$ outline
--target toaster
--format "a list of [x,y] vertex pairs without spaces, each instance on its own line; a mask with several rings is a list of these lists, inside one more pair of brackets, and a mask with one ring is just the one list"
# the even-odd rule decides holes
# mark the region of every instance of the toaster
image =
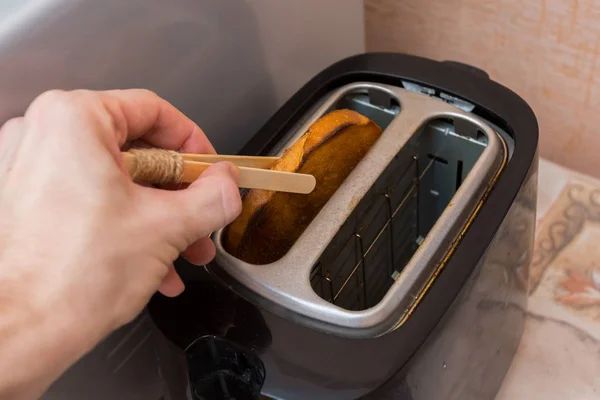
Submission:
[[218,252],[213,262],[196,267],[181,259],[175,264],[187,288],[182,295],[170,299],[157,293],[148,305],[160,374],[168,400],[231,399],[494,399],[520,343],[526,310],[528,269],[532,254],[536,211],[538,127],[535,115],[523,99],[491,79],[483,70],[457,62],[441,62],[404,54],[376,53],[357,55],[335,63],[311,79],[281,107],[247,143],[241,154],[279,156],[325,113],[338,109],[352,109],[375,121],[384,132],[285,255],[269,265],[251,265],[231,255],[222,247],[224,230],[212,234]]

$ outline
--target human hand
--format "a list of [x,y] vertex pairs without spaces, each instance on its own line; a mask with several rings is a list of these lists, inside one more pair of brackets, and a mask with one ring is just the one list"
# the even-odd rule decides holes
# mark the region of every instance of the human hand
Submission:
[[[178,295],[184,287],[172,264],[181,252],[191,263],[204,264],[214,257],[215,247],[207,235],[232,221],[242,209],[237,183],[237,169],[230,164],[218,164],[211,167],[195,182],[185,189],[169,191],[135,185],[128,177],[121,160],[121,148],[131,142],[194,153],[215,152],[201,130],[172,106],[152,93],[144,90],[98,92],[86,91],[48,92],[37,98],[22,117],[7,122],[0,131],[0,307],[3,313],[0,322],[0,370],[4,379],[26,385],[32,374],[45,385],[57,378],[64,369],[113,330],[133,319],[157,290],[168,296]],[[25,357],[28,351],[37,350],[33,371],[15,369],[13,360],[4,353],[8,345],[21,350],[17,357]],[[40,355],[54,365],[49,378],[45,363],[40,361]],[[41,349],[34,343],[42,333],[46,347]]]

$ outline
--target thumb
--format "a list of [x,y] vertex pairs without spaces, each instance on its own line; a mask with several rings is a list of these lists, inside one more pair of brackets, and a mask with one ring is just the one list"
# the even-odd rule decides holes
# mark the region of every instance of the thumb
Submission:
[[232,163],[222,162],[211,166],[194,182],[186,189],[171,193],[178,198],[176,202],[178,209],[176,213],[183,223],[177,224],[185,230],[180,234],[187,239],[187,246],[225,226],[231,222],[240,214],[242,205],[238,184],[239,180],[239,170]]

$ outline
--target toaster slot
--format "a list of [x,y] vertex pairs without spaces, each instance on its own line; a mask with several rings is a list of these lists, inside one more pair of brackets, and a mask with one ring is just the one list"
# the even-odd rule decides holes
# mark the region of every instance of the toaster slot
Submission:
[[301,123],[294,127],[269,154],[273,156],[280,156],[288,147],[299,139],[307,131],[308,127],[326,113],[336,110],[347,109],[357,112],[367,117],[373,121],[384,131],[400,112],[401,108],[400,102],[395,94],[390,91],[380,87],[366,86],[357,86],[343,92],[329,101],[323,108],[317,107],[316,111],[313,111],[311,118],[301,119]]
[[346,94],[339,99],[328,111],[329,112],[338,109],[349,109],[357,112],[365,116],[373,121],[383,129],[386,129],[395,117],[400,112],[400,105],[397,99],[389,93],[383,90],[375,88],[352,91]]
[[[326,108],[320,113],[315,115],[310,124],[325,114],[336,110],[349,109],[367,117],[374,122],[384,131],[396,117],[400,111],[400,104],[397,98],[391,93],[380,88],[372,87],[359,87],[344,93],[336,99]],[[280,148],[278,156],[280,155],[303,135],[306,133],[308,127],[304,126],[297,130],[295,135],[286,141],[286,145]],[[309,224],[314,218],[303,218],[303,223]],[[284,254],[277,259],[268,263],[276,262],[286,255]],[[379,202],[381,207],[383,207],[383,202]],[[374,232],[369,231],[364,234],[373,233]],[[345,262],[350,262],[348,257]],[[290,250],[285,248],[282,252],[288,250]],[[371,242],[372,238],[367,238]]]
[[324,299],[347,310],[363,310],[376,305],[400,275],[413,254],[417,251],[444,210],[449,207],[456,192],[487,146],[484,134],[478,134],[477,126],[462,120],[458,123],[448,118],[437,118],[429,121],[418,130],[396,156],[356,207],[325,251],[311,274],[311,284],[316,293]]

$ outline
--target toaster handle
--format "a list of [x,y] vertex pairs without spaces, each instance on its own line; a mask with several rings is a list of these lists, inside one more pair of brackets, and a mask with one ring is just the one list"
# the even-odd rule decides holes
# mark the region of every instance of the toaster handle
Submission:
[[479,68],[475,67],[471,65],[456,61],[455,61],[446,60],[441,62],[443,63],[450,66],[460,68],[466,70],[475,75],[476,75],[481,78],[488,79],[489,79],[489,74],[485,71]]

